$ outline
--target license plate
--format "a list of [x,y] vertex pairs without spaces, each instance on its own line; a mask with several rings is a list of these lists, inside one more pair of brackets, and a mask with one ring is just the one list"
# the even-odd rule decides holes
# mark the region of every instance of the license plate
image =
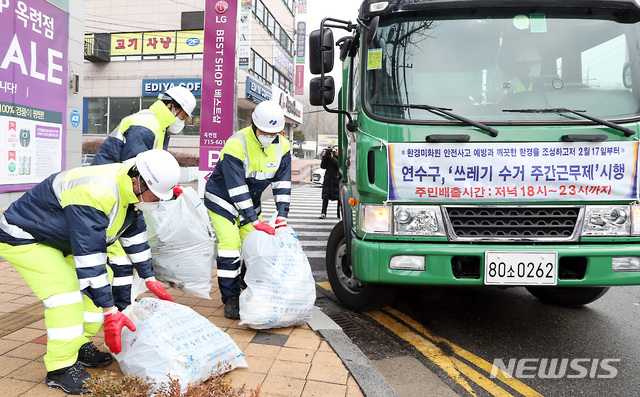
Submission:
[[485,251],[484,284],[487,285],[557,285],[557,252],[541,252],[537,251],[533,252],[529,251],[525,252],[501,251]]

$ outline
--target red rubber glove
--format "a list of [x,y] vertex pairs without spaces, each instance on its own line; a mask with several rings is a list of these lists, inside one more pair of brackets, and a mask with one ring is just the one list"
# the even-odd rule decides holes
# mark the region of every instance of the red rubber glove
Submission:
[[173,194],[176,198],[180,196],[181,195],[183,191],[182,187],[178,184],[173,188]]
[[121,331],[125,326],[132,331],[136,331],[136,328],[129,318],[119,311],[117,311],[112,314],[106,314],[104,321],[104,331],[105,343],[112,353],[117,354],[121,352]]
[[275,229],[266,223],[261,221],[257,221],[254,223],[252,223],[255,229],[261,231],[262,231],[270,235],[275,235]]
[[171,296],[160,283],[156,281],[154,277],[149,278],[145,279],[145,284],[147,288],[159,298],[163,300],[174,302],[174,300]]
[[284,218],[278,218],[275,223],[275,229],[277,229],[281,227],[287,227],[286,219]]

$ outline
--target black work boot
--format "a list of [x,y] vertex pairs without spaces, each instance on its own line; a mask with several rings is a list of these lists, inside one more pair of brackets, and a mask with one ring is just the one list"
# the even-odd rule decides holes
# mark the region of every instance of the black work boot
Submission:
[[99,351],[97,347],[91,342],[87,342],[79,349],[77,361],[87,367],[101,367],[106,366],[110,364],[112,360],[111,354]]
[[240,319],[239,312],[239,297],[232,297],[234,298],[229,298],[225,304],[224,309],[224,314],[226,318],[233,319],[235,320]]
[[72,366],[49,372],[47,374],[45,382],[46,386],[50,388],[60,388],[65,392],[69,394],[74,394],[89,393],[89,389],[87,389],[84,381],[91,377],[90,375],[81,363],[77,362]]

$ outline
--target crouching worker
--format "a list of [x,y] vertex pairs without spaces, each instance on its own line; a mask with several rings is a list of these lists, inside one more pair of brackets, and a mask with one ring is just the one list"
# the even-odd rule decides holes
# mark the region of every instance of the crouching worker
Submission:
[[118,239],[149,290],[161,299],[174,301],[153,276],[150,251],[144,220],[140,212],[157,208],[159,201],[171,199],[180,174],[178,163],[171,154],[163,150],[155,149],[138,154],[134,164],[113,164],[75,168],[52,175],[26,193],[9,207],[0,218],[0,255],[13,265],[44,305],[47,336],[47,351],[43,359],[47,370],[46,385],[73,394],[88,392],[83,381],[90,377],[84,367],[101,367],[111,363],[111,355],[99,351],[89,339],[97,333],[104,321],[105,344],[114,354],[121,351],[121,331],[124,326],[135,332],[133,323],[115,307],[110,280],[113,276],[111,270],[106,268],[108,246]]

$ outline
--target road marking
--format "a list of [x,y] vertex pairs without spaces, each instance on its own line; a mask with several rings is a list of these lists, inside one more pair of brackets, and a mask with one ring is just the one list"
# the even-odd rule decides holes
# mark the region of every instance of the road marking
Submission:
[[[491,375],[492,364],[424,328],[421,324],[405,314],[390,307],[386,307],[381,311],[374,311],[364,313],[401,338],[409,343],[440,368],[453,380],[474,396],[476,395],[467,379],[481,387],[494,396],[501,397],[512,396],[512,394],[502,388],[491,379],[476,370],[461,360],[463,359]],[[499,370],[497,376],[499,380],[521,395],[529,397],[542,397],[542,395],[514,377],[505,378],[503,372]],[[329,282],[317,282],[316,285],[328,291],[333,292]],[[443,351],[441,346],[447,346],[453,353]]]
[[325,250],[321,251],[303,250],[304,254],[308,257],[306,258],[326,258],[326,252],[324,251]]
[[[443,370],[457,383],[467,390],[472,395],[476,395],[465,378],[478,385],[494,396],[508,396],[512,395],[498,385],[491,379],[471,367],[458,358],[458,356],[490,374],[492,368],[492,364],[452,343],[441,337],[435,335],[426,329],[420,324],[408,316],[392,308],[388,307],[382,310],[365,313],[398,336],[411,344],[426,357]],[[541,394],[515,378],[505,378],[500,370],[496,378],[523,396],[542,396]],[[451,348],[454,355],[445,353],[439,345],[444,344]],[[391,315],[399,319],[402,323],[394,319]]]
[[316,285],[320,286],[321,288],[325,289],[325,290],[333,293],[331,286],[329,282],[316,282]]
[[326,248],[327,244],[327,241],[320,240],[318,241],[310,241],[300,240],[300,243],[304,250],[304,247],[321,247]]
[[[414,328],[419,332],[423,334],[428,338],[436,342],[445,343],[452,347],[455,353],[490,374],[492,370],[493,365],[483,359],[432,333],[417,322],[405,314],[398,311],[392,308],[385,308],[384,310],[397,317],[410,326]],[[506,378],[500,369],[498,372],[497,378],[521,394],[528,396],[542,396],[540,394],[514,377]]]

